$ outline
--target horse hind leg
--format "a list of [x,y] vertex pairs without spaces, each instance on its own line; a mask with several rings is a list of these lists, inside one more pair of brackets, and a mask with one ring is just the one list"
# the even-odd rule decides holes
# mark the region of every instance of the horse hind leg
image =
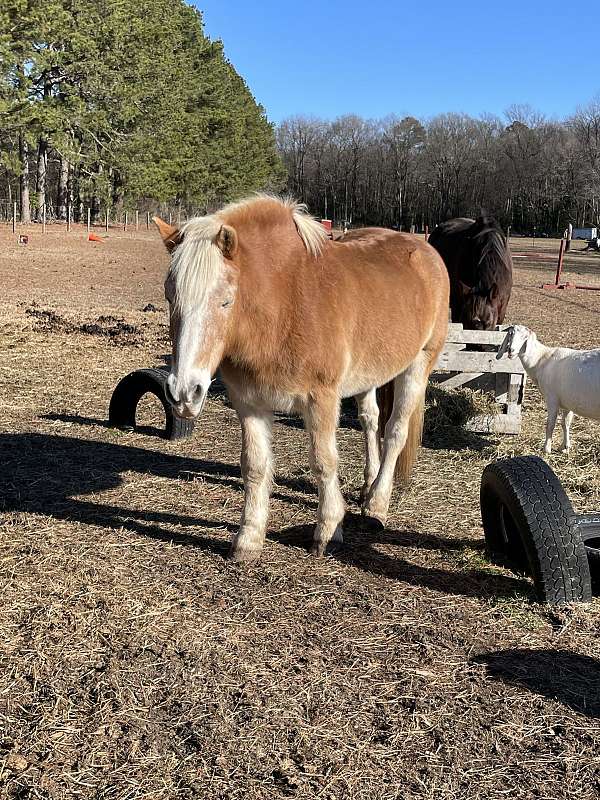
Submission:
[[405,371],[394,379],[394,399],[391,415],[385,427],[382,459],[378,475],[372,486],[362,510],[368,528],[381,529],[385,526],[395,475],[407,481],[421,438],[425,394],[432,358],[431,354],[423,349]]
[[366,500],[370,489],[379,471],[381,454],[380,439],[378,431],[379,421],[379,408],[376,395],[376,388],[370,390],[355,397],[358,410],[358,415],[363,431],[365,443],[365,458],[364,483],[361,489],[360,498],[361,506]]

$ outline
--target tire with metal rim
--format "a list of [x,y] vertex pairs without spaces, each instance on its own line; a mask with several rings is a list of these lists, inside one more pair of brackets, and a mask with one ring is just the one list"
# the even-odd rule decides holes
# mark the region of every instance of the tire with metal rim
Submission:
[[136,413],[139,402],[144,395],[149,393],[157,397],[162,404],[165,414],[165,423],[164,438],[172,441],[186,439],[192,435],[194,427],[194,420],[186,420],[175,416],[170,405],[166,399],[164,389],[168,374],[167,370],[156,368],[147,368],[134,371],[120,380],[113,392],[109,407],[109,423],[115,427],[128,430],[136,430]]
[[554,605],[590,601],[592,596],[590,571],[584,544],[579,533],[577,518],[558,478],[545,461],[537,456],[524,456],[495,461],[488,465],[483,472],[480,490],[481,513],[487,549],[492,561],[532,577],[539,601]]

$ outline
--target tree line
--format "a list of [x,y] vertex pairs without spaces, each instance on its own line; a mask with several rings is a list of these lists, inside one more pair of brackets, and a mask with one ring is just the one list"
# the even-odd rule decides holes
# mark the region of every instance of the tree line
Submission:
[[179,0],[5,0],[0,4],[0,198],[8,205],[17,200],[22,222],[40,218],[45,207],[49,217],[65,218],[70,205],[76,218],[90,205],[95,218],[101,206],[116,209],[152,206],[163,202],[183,209],[205,209],[259,188],[280,189],[286,178],[276,146],[274,130],[241,77],[224,57],[222,43],[204,35],[201,13]]
[[391,116],[374,122],[355,115],[342,116],[332,121],[298,116],[287,118],[277,128],[277,142],[288,173],[288,190],[306,202],[314,212],[341,225],[376,225],[403,229],[431,227],[450,217],[478,215],[482,210],[494,215],[503,226],[525,234],[562,232],[569,222],[579,226],[600,223],[600,96],[565,121],[548,120],[527,106],[511,106],[503,118],[488,115],[478,118],[456,113],[441,114],[426,121],[410,117]]

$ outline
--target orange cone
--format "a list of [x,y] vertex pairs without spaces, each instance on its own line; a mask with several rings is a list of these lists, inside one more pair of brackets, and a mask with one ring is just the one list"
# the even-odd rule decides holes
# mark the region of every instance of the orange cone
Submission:
[[103,243],[104,243],[103,239],[93,233],[90,233],[88,237],[88,241]]

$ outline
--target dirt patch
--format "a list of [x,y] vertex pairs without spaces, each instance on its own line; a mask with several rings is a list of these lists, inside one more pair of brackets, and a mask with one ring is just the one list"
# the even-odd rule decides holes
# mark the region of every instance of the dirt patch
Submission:
[[120,347],[129,345],[139,347],[158,338],[168,346],[168,333],[166,324],[158,327],[144,322],[139,325],[130,324],[122,318],[118,318],[112,315],[99,315],[93,322],[76,323],[68,320],[52,310],[31,307],[25,309],[26,316],[32,319],[31,329],[36,332],[68,334],[79,333],[88,336],[94,336],[105,337],[109,344]]
[[[459,423],[479,400],[454,396],[447,405],[430,393],[425,443],[410,487],[394,495],[388,530],[373,536],[350,524],[339,556],[318,561],[307,555],[318,499],[309,473],[306,436],[295,420],[280,418],[275,425],[276,474],[268,538],[261,563],[243,568],[224,559],[242,507],[238,424],[221,391],[212,392],[192,440],[176,443],[106,427],[108,400],[117,380],[134,368],[165,363],[166,315],[141,310],[150,302],[162,312],[163,245],[150,236],[109,238],[101,251],[77,239],[44,241],[36,230],[10,270],[11,236],[1,231],[0,275],[9,287],[0,314],[2,345],[0,444],[0,798],[139,800],[318,798],[342,800],[541,798],[591,800],[600,794],[598,598],[590,608],[553,612],[535,603],[529,582],[485,560],[478,504],[479,479],[486,462],[499,455],[537,452],[543,436],[544,406],[536,389],[527,388],[521,437],[461,436]],[[545,293],[539,288],[548,266],[518,267],[509,320],[529,323],[548,344],[597,345],[600,298],[594,293]],[[550,458],[578,510],[600,509],[598,424],[576,419],[573,453]],[[363,468],[362,438],[351,403],[345,404],[339,436],[341,485],[350,511],[356,515]]]

